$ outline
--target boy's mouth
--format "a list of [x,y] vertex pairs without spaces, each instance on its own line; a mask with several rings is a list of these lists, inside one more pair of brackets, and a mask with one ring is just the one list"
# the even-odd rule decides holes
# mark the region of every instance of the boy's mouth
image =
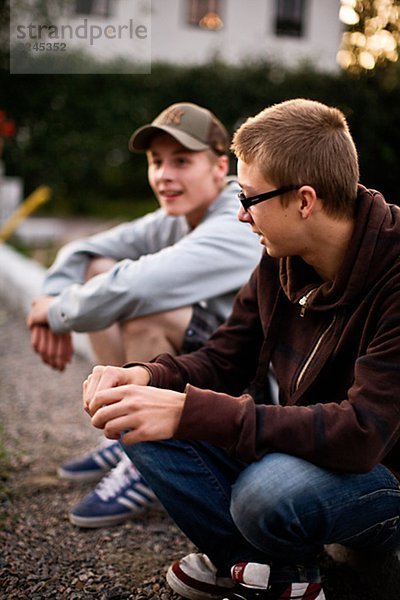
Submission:
[[178,190],[160,190],[159,193],[161,197],[167,200],[170,200],[182,195],[182,192]]

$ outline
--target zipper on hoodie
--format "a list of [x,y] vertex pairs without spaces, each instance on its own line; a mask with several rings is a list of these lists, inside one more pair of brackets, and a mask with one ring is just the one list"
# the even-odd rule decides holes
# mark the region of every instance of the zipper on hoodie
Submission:
[[311,295],[317,288],[312,288],[309,292],[301,298],[298,302],[301,307],[300,312],[300,317],[304,317],[307,307],[309,298]]
[[335,323],[336,317],[334,316],[331,322],[327,328],[322,332],[308,357],[299,374],[297,378],[295,386],[295,390],[297,391],[306,372],[309,366],[319,349],[324,339]]

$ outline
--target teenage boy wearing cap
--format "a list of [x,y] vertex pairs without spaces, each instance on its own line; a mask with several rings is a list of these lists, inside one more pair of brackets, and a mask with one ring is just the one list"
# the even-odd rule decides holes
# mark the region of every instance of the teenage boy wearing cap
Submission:
[[[46,364],[63,371],[72,357],[71,331],[88,332],[97,361],[102,364],[119,365],[133,361],[147,361],[164,351],[173,354],[190,352],[202,345],[219,324],[228,316],[235,293],[248,278],[260,257],[260,245],[249,227],[244,235],[237,217],[237,182],[227,180],[228,164],[228,135],[220,121],[208,110],[191,103],[177,103],[164,110],[153,122],[138,129],[131,137],[129,147],[132,152],[147,152],[149,183],[161,206],[158,210],[132,222],[120,225],[110,230],[69,244],[61,249],[44,282],[44,295],[34,300],[27,322],[31,330],[32,346]],[[117,442],[60,466],[59,476],[74,480],[103,480],[70,513],[71,523],[83,527],[102,527],[123,522],[155,504],[155,496],[128,459],[123,455]]]
[[[167,579],[174,591],[191,600],[226,598],[233,600],[325,600],[317,559],[325,544],[337,543],[367,553],[390,553],[400,548],[400,293],[400,208],[386,203],[381,194],[358,184],[358,157],[343,113],[313,100],[296,99],[272,106],[246,121],[234,135],[233,148],[238,160],[238,177],[242,188],[239,218],[257,233],[266,251],[257,269],[236,297],[231,315],[200,350],[185,356],[162,355],[149,364],[124,368],[97,366],[84,385],[84,407],[109,439],[119,438],[172,517],[201,552],[188,555],[168,568]],[[271,363],[279,388],[279,403],[256,400],[245,391],[250,381],[263,390]],[[398,596],[397,588],[386,599]]]

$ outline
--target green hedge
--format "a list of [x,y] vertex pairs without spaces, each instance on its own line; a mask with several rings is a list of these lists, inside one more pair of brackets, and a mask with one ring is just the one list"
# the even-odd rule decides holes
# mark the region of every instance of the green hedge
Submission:
[[205,66],[188,67],[154,64],[151,75],[13,75],[0,70],[0,108],[16,121],[19,132],[16,138],[7,142],[4,154],[8,175],[20,175],[24,178],[26,195],[39,184],[48,184],[54,189],[54,200],[43,210],[61,213],[88,214],[106,212],[110,205],[119,213],[130,212],[135,203],[151,196],[147,183],[145,157],[131,154],[127,149],[127,141],[135,128],[149,121],[166,106],[177,101],[193,101],[212,109],[227,126],[231,133],[245,117],[254,114],[269,104],[295,97],[308,97],[338,106],[345,112],[360,153],[362,182],[369,186],[382,190],[391,202],[397,202],[397,175],[399,162],[400,84],[400,68],[396,66],[357,77],[346,74],[321,74],[308,65],[297,71],[287,71],[278,66],[261,62],[235,67],[216,62]]

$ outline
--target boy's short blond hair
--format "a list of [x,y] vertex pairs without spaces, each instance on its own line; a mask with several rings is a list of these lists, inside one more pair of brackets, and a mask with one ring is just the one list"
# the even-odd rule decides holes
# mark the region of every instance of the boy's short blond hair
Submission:
[[[293,184],[310,185],[316,190],[318,197],[322,199],[325,212],[335,217],[352,216],[354,212],[359,172],[357,152],[344,115],[340,110],[315,101],[304,99],[293,99],[274,105],[263,110],[255,116],[247,119],[234,134],[231,148],[237,157],[247,163],[256,162],[265,179],[274,183],[277,187]],[[289,201],[290,195],[282,196],[282,201]]]

